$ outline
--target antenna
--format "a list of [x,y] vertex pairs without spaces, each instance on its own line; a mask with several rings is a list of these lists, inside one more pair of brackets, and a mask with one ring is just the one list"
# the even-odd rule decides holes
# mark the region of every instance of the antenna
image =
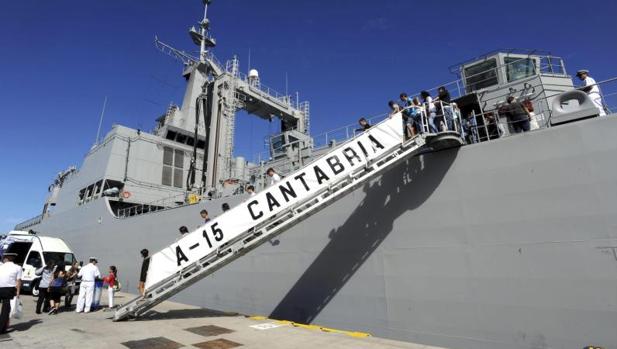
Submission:
[[[207,18],[208,6],[211,0],[203,0],[204,8],[204,13],[203,18],[200,24],[200,32],[201,36],[200,45],[200,60],[202,63],[206,61],[207,50],[206,46],[207,46],[206,40],[210,38],[207,37],[209,28],[209,22]],[[208,46],[213,46],[214,42],[211,38]]]
[[248,54],[248,68],[247,72],[250,71],[251,67],[251,50],[249,47]]
[[99,144],[100,133],[103,119],[106,107],[107,100],[107,96],[105,96],[103,105],[102,110],[100,116],[98,128],[96,137],[95,146]]

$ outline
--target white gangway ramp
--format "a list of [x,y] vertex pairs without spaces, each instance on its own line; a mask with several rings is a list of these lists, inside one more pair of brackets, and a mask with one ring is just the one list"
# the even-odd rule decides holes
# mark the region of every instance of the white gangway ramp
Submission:
[[323,156],[248,199],[151,256],[145,288],[145,295],[136,298],[121,306],[114,315],[114,321],[140,315],[157,304],[169,298],[297,223],[303,219],[325,207],[330,203],[348,193],[354,188],[410,155],[419,151],[424,144],[424,136],[417,136],[407,141],[403,140],[402,115],[398,113],[372,127],[367,131],[339,145]]

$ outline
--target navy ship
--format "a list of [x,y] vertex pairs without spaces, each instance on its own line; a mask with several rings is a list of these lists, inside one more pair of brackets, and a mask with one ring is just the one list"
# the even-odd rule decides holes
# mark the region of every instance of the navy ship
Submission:
[[[365,332],[384,337],[452,348],[579,348],[588,345],[617,348],[617,132],[617,118],[607,109],[607,117],[576,88],[560,57],[539,51],[498,50],[453,66],[460,79],[445,85],[452,98],[418,105],[424,121],[441,114],[440,131],[455,132],[464,145],[447,149],[423,148],[398,159],[396,163],[349,190],[344,195],[175,296],[180,301],[210,308]],[[172,105],[156,121],[153,133],[116,125],[86,155],[80,167],[67,168],[54,179],[41,214],[16,226],[15,230],[32,230],[64,238],[79,256],[95,255],[118,266],[126,289],[136,291],[141,248],[165,251],[183,225],[193,230],[201,226],[200,211],[206,209],[213,218],[223,217],[223,203],[234,209],[249,199],[248,185],[263,193],[271,183],[265,171],[271,168],[284,177],[336,150],[341,145],[360,136],[357,125],[346,125],[322,135],[310,134],[310,104],[262,85],[257,69],[242,74],[236,56],[222,64],[212,53],[217,44],[206,16],[188,33],[200,50],[197,57],[155,39],[156,48],[182,62],[186,89],[181,105]],[[255,160],[234,155],[235,114],[241,110],[261,119],[280,121],[280,132],[269,136],[269,155]],[[508,98],[513,96],[533,110],[531,132],[517,133],[503,111]],[[368,121],[377,124],[389,115],[380,115]],[[614,80],[597,83],[606,90]],[[438,89],[426,89],[436,97]]]

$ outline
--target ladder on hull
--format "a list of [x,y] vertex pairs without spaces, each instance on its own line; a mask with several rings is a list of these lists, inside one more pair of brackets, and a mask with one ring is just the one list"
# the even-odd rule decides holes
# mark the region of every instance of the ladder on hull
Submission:
[[[348,175],[314,193],[305,200],[275,214],[222,245],[204,257],[188,265],[181,270],[153,285],[147,289],[144,296],[140,296],[123,305],[115,312],[114,321],[137,317],[141,315],[158,304],[187,288],[281,233],[328,206],[336,200],[343,197],[359,186],[409,157],[420,153],[425,150],[426,139],[435,135],[423,134],[401,143],[393,149],[369,161],[363,166],[358,168]],[[344,144],[334,149],[340,149]]]

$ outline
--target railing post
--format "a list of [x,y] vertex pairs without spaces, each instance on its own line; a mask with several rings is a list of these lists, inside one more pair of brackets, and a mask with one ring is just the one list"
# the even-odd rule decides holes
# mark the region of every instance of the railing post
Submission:
[[460,86],[459,81],[460,80],[456,80],[457,89],[458,93],[458,97],[461,97],[462,95]]

